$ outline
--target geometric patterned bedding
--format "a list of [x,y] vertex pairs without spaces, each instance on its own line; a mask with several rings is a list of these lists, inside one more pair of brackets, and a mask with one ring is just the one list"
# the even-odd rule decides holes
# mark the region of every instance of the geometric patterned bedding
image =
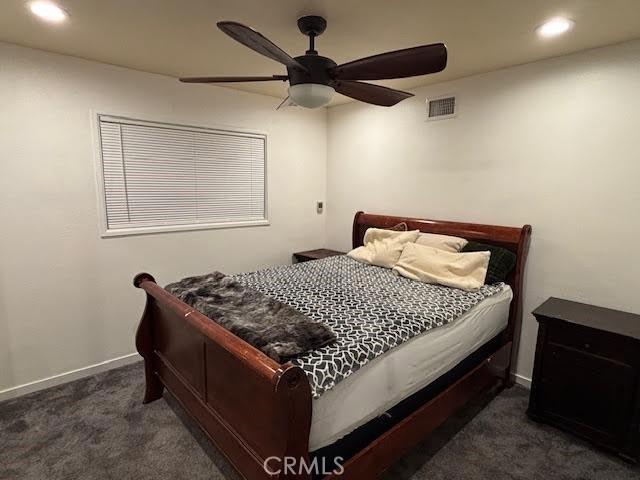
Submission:
[[486,298],[503,290],[505,284],[485,285],[477,292],[467,292],[462,290],[419,282],[396,275],[389,269],[363,264],[343,255],[319,260],[265,269],[254,272],[231,275],[236,281],[290,306],[314,320],[328,325],[338,337],[335,343],[295,358],[290,362],[301,367],[309,378],[313,397],[318,398],[322,394],[378,356],[424,332],[452,322]]

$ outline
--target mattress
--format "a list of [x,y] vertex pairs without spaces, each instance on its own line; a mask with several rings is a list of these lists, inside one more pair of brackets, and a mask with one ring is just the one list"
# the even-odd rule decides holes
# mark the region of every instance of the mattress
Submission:
[[494,337],[507,326],[510,303],[513,296],[510,286],[505,285],[500,292],[483,300],[456,320],[439,328],[427,331],[379,356],[320,396],[312,401],[313,411],[309,448],[313,451],[333,443],[370,420],[382,414],[394,405],[426,386],[451,369],[471,353]]
[[362,263],[343,255],[310,262],[275,267],[232,276],[238,283],[292,307],[306,316],[331,328],[336,336],[336,342],[321,348],[311,350],[291,360],[293,364],[302,368],[308,377],[313,398],[317,399],[378,357],[427,331],[437,330],[455,321],[484,300],[501,292],[504,284],[485,285],[477,291],[472,292],[414,281],[395,274],[391,270]]

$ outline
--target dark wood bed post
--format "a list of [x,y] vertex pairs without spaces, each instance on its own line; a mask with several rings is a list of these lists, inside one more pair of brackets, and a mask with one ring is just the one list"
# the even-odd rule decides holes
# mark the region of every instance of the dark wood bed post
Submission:
[[526,261],[528,254],[532,229],[531,225],[526,224],[522,228],[516,251],[517,259],[516,265],[509,281],[514,293],[514,297],[510,309],[509,324],[506,333],[506,340],[512,342],[512,348],[505,380],[507,387],[512,387],[515,382],[515,369],[517,362],[522,324],[523,316],[524,276]]
[[[143,401],[144,405],[162,397],[164,386],[155,373],[155,369],[153,365],[153,356],[152,317],[151,310],[154,299],[147,292],[145,308],[136,333],[136,349],[144,359],[145,371],[145,395]],[[155,279],[150,274],[140,273],[134,277],[133,283],[136,288],[140,288],[142,281],[150,281],[155,283]]]
[[361,216],[365,214],[362,210],[355,213],[352,228],[352,247],[354,249],[363,244],[364,232],[361,232],[361,220],[360,222]]

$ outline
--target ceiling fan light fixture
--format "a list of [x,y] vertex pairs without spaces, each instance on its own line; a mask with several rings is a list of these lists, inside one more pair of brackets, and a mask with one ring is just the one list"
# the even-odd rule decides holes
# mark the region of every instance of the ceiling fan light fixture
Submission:
[[296,105],[308,108],[318,108],[327,105],[333,97],[335,90],[330,86],[321,84],[309,83],[300,83],[302,84],[291,85],[288,90],[290,98]]

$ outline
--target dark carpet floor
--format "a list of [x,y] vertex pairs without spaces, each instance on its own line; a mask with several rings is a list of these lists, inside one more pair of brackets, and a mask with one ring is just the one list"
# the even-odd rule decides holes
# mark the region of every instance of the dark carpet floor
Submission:
[[[143,390],[142,364],[134,364],[89,378],[0,403],[0,479],[84,479],[88,480],[167,479],[237,479],[228,465],[169,397],[145,406],[141,405]],[[487,405],[473,405],[446,423],[432,436],[394,466],[385,476],[386,480],[528,479],[601,479],[611,480],[640,479],[640,470],[575,438],[549,427],[536,424],[526,418],[527,391],[517,386],[502,393]]]

